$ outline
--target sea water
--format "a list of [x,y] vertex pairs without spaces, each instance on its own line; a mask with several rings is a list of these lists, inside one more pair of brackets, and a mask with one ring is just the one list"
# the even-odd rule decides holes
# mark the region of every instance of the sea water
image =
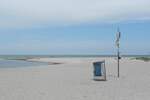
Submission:
[[46,63],[36,62],[32,62],[17,60],[7,60],[1,59],[0,62],[0,68],[16,68],[20,67],[18,68],[25,67],[34,67],[44,65],[49,65]]

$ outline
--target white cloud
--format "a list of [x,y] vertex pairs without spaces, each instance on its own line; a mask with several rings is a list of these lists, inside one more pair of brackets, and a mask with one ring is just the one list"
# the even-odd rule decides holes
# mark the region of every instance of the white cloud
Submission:
[[54,25],[54,24],[58,25],[67,24],[78,24],[82,23],[99,22],[105,23],[122,21],[131,20],[149,20],[150,18],[150,0],[1,0],[0,3],[0,27],[28,26],[44,24],[45,25],[49,24],[50,25]]

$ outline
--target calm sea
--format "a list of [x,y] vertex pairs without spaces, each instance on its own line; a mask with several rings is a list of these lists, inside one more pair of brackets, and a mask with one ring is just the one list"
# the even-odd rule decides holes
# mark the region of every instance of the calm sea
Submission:
[[[67,58],[74,57],[72,58],[77,57],[114,57],[117,55],[0,55],[0,59],[21,59],[36,58],[62,58],[60,57],[65,58],[66,57]],[[122,55],[122,57],[150,57],[150,55]]]
[[47,63],[35,62],[30,62],[18,60],[0,60],[0,68],[12,68],[25,67],[34,67],[42,65],[49,65]]
[[48,65],[48,63],[37,62],[33,62],[25,61],[25,59],[38,57],[40,56],[35,56],[27,55],[29,56],[25,55],[0,55],[0,68],[11,68],[26,67],[34,67],[44,65]]

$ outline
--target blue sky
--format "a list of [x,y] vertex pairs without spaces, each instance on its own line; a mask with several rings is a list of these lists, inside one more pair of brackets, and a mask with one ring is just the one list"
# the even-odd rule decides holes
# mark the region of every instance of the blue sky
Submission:
[[147,0],[137,0],[133,1],[125,0],[120,2],[119,0],[85,0],[55,0],[57,1],[49,0],[39,0],[35,4],[35,0],[25,0],[27,1],[12,0],[11,2],[5,1],[0,1],[0,36],[0,43],[1,47],[0,50],[0,54],[115,54],[116,52],[115,42],[117,27],[119,27],[122,33],[121,40],[121,54],[150,54],[150,18],[150,2]]

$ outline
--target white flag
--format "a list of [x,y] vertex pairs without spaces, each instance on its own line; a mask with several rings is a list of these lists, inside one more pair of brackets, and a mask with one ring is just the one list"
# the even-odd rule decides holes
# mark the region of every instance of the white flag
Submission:
[[121,36],[121,32],[119,30],[116,35],[117,39],[116,41],[116,45],[119,49],[119,43]]

